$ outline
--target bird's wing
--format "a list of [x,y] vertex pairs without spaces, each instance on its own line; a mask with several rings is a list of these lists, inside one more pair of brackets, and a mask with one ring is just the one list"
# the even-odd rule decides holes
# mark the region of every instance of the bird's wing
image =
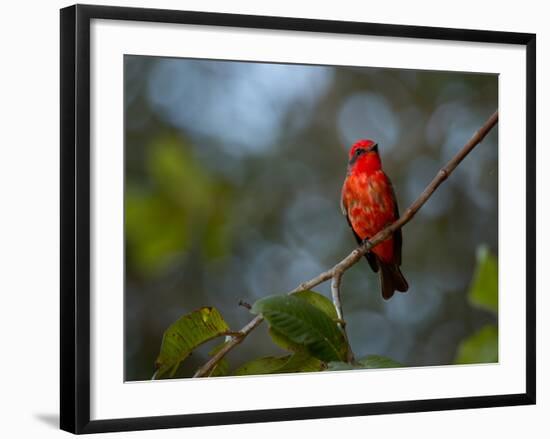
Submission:
[[[347,217],[347,207],[345,203],[344,191],[346,183],[345,184],[345,180],[341,190],[340,205],[341,213]],[[348,222],[349,224],[349,220],[348,218]]]
[[[398,230],[394,232],[393,236],[394,256],[395,260],[394,261],[397,265],[401,266],[402,240],[402,232],[400,227]],[[400,218],[399,210],[398,206],[397,199],[393,185],[388,177],[386,176],[387,181],[391,191],[394,204],[394,221]]]

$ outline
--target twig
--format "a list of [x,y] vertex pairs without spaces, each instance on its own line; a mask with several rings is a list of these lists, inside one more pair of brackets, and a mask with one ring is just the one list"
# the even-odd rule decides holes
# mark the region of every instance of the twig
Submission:
[[220,360],[231,350],[237,345],[265,319],[260,315],[258,315],[241,329],[238,334],[234,336],[224,344],[222,348],[215,354],[202,366],[197,370],[193,377],[198,377],[207,376]]
[[347,362],[351,363],[354,359],[353,351],[352,350],[347,333],[346,327],[346,323],[343,316],[343,311],[342,307],[341,298],[340,288],[342,279],[344,272],[335,272],[332,278],[331,283],[331,292],[333,301],[336,311],[338,319],[338,324],[344,336],[346,342],[348,346],[347,358]]
[[332,278],[331,285],[331,291],[333,302],[335,306],[337,314],[338,319],[343,322],[344,321],[342,308],[340,296],[340,288],[343,272],[339,272],[334,274]]
[[243,300],[239,300],[239,301],[238,305],[243,307],[249,310],[253,307],[247,302]]
[[[353,265],[372,248],[387,238],[398,229],[410,221],[436,190],[448,177],[461,162],[485,137],[498,121],[498,111],[496,111],[449,162],[440,170],[420,195],[405,211],[401,217],[393,223],[379,232],[373,237],[354,250],[342,260],[330,269],[301,284],[289,293],[308,290],[334,277],[341,278],[344,272]],[[202,366],[196,372],[194,377],[207,376],[215,365],[231,350],[238,344],[263,321],[262,315],[258,315],[245,326],[213,356]],[[337,293],[339,297],[339,280],[337,280]],[[341,310],[336,307],[341,319]],[[332,288],[334,300],[334,287]]]

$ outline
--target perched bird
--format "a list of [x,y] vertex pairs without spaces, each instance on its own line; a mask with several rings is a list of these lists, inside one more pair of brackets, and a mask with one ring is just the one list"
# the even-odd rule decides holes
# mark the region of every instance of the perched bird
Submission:
[[[372,237],[381,230],[399,218],[398,208],[395,194],[391,182],[382,169],[377,143],[371,140],[359,140],[352,147],[349,153],[349,160],[346,178],[343,185],[341,197],[341,208],[359,244]],[[371,249],[365,256],[374,272],[379,272],[382,297],[387,300],[393,296],[395,290],[402,292],[408,291],[408,284],[400,270],[401,260],[402,234],[400,228],[391,236]]]

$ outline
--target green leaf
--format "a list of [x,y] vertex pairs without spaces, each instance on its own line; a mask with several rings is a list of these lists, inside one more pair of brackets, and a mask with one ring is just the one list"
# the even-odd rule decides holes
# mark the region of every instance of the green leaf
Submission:
[[156,372],[155,377],[159,378],[170,370],[170,376],[173,376],[181,362],[196,348],[200,345],[216,337],[223,335],[230,329],[220,314],[215,308],[209,307],[203,307],[189,314],[185,315],[168,327],[163,336],[160,352],[155,363]]
[[298,352],[290,356],[290,357],[285,364],[273,373],[284,373],[307,372],[312,372],[321,371],[326,369],[326,364],[318,359],[304,352]]
[[294,293],[291,295],[301,298],[305,300],[312,305],[316,307],[322,311],[329,316],[332,320],[338,320],[337,312],[331,300],[319,293],[309,290]]
[[274,343],[281,348],[288,351],[293,352],[297,352],[306,350],[305,346],[293,342],[288,338],[276,330],[271,326],[268,331]]
[[404,367],[402,364],[390,358],[378,355],[370,355],[358,361],[361,365],[368,369],[379,368],[387,368]]
[[304,346],[311,355],[325,362],[346,360],[347,346],[343,335],[336,322],[321,310],[304,299],[293,295],[284,294],[266,297],[257,301],[253,306],[251,312],[255,314],[262,314],[272,328],[295,344]]
[[[317,308],[322,311],[333,320],[337,320],[338,318],[335,308],[331,300],[330,300],[323,295],[314,291],[308,290],[293,293],[292,295],[306,301]],[[283,349],[292,352],[297,352],[302,351],[306,348],[302,345],[295,343],[278,331],[272,327],[269,328],[269,333],[274,343]]]
[[254,375],[269,374],[274,373],[278,369],[285,365],[284,364],[288,362],[290,355],[282,357],[269,356],[256,359],[246,363],[235,370],[232,374],[237,376],[244,375]]
[[473,306],[491,311],[497,314],[498,310],[498,265],[496,257],[490,253],[489,249],[485,246],[479,246],[477,253],[477,264],[469,292],[469,298],[470,302]]
[[455,363],[460,364],[485,363],[498,362],[498,330],[496,326],[490,324],[485,326],[471,336],[461,342],[459,346],[456,358]]
[[251,361],[245,364],[234,371],[233,375],[256,375],[282,373],[313,372],[326,369],[326,365],[321,361],[302,352],[291,355],[276,357],[271,356],[259,358]]
[[371,355],[359,360],[352,364],[343,362],[331,362],[328,366],[328,370],[333,371],[346,370],[369,369],[387,368],[404,367],[401,363],[384,356],[376,355]]

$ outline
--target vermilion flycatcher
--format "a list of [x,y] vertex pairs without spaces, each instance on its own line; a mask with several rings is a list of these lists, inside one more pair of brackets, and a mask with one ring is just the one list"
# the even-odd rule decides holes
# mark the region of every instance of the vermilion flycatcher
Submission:
[[[359,140],[352,147],[349,154],[349,161],[347,175],[342,189],[341,200],[341,208],[348,221],[359,244],[372,237],[381,230],[399,218],[398,208],[395,194],[391,182],[382,169],[377,144],[371,140]],[[382,297],[387,300],[392,297],[395,290],[403,292],[408,291],[408,284],[400,270],[401,260],[402,234],[400,228],[394,234],[370,250],[365,256],[374,272],[379,272]]]

